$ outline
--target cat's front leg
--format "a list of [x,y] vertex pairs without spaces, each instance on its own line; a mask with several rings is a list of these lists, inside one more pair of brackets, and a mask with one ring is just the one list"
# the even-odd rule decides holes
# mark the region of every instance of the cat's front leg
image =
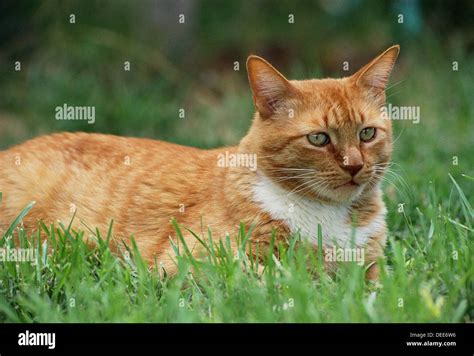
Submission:
[[366,249],[365,263],[368,267],[366,273],[366,280],[371,281],[377,281],[379,277],[380,269],[378,262],[379,259],[384,258],[384,250],[386,242],[387,237],[387,233],[386,229],[382,233],[375,235],[371,238],[369,240],[367,244]]

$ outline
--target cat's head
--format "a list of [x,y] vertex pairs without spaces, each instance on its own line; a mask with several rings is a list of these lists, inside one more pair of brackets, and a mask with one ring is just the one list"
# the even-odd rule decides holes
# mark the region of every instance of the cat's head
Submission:
[[399,52],[399,45],[388,49],[350,77],[337,79],[288,80],[264,59],[256,56],[250,56],[247,61],[247,70],[255,106],[257,111],[251,129],[242,142],[242,146],[258,155],[258,171],[295,194],[300,194],[334,202],[349,202],[376,185],[387,166],[392,152],[391,121],[382,115],[380,108],[385,102],[385,91],[389,76]]

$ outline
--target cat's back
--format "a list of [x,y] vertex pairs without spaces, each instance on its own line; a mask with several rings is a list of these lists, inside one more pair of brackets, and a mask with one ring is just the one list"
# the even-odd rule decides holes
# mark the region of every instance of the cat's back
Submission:
[[107,224],[112,219],[131,220],[129,213],[136,209],[143,211],[154,208],[159,200],[163,203],[162,209],[166,209],[166,200],[179,204],[180,194],[196,188],[199,175],[205,174],[209,167],[208,161],[214,155],[209,151],[148,139],[122,137],[110,135],[81,133],[58,133],[35,138],[0,152],[0,190],[3,194],[3,201],[0,205],[0,227],[11,222],[20,211],[29,203],[34,200],[36,204],[27,217],[31,223],[38,219],[67,221],[76,209],[80,217],[90,222],[91,226]]
[[208,151],[161,141],[143,138],[124,137],[111,135],[79,132],[81,133],[59,133],[37,137],[23,143],[0,152],[0,160],[1,164],[0,179],[12,174],[24,173],[29,174],[36,174],[36,178],[41,179],[44,171],[53,174],[57,174],[64,170],[72,174],[82,171],[82,175],[88,172],[100,173],[110,173],[117,170],[141,172],[153,168],[171,166],[179,169],[179,165],[188,166],[199,165],[199,161],[204,160],[209,156]]
[[[56,133],[37,137],[3,151],[0,151],[0,159],[5,160],[15,158],[14,162],[17,166],[21,165],[20,158],[41,158],[41,162],[51,160],[51,154],[57,159],[59,155],[77,162],[93,156],[100,158],[108,159],[112,157],[117,157],[123,154],[127,154],[130,159],[132,155],[137,159],[144,155],[156,153],[161,153],[153,158],[159,159],[161,158],[166,159],[166,154],[171,154],[175,157],[179,157],[181,153],[191,155],[197,154],[200,150],[196,148],[183,146],[166,142],[144,138],[124,137],[105,134],[89,133],[80,132],[76,133],[65,132],[61,133]],[[131,162],[128,158],[126,162]]]

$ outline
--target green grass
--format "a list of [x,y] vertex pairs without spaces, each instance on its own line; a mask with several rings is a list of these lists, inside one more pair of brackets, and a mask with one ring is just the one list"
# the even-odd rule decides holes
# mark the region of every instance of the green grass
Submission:
[[[7,322],[472,322],[474,298],[473,282],[474,276],[472,225],[473,209],[456,181],[451,177],[451,198],[449,202],[438,196],[433,187],[429,188],[429,203],[416,208],[416,212],[406,211],[391,218],[389,224],[399,229],[390,235],[387,250],[387,261],[380,261],[383,272],[378,283],[364,283],[364,268],[354,264],[343,263],[336,275],[331,277],[320,271],[320,259],[306,247],[295,249],[296,236],[289,239],[289,247],[279,246],[280,260],[269,254],[266,258],[264,270],[257,273],[259,262],[248,258],[245,252],[251,231],[242,226],[239,236],[238,258],[229,248],[228,241],[217,242],[210,233],[201,239],[208,252],[204,258],[197,260],[191,257],[181,238],[174,247],[180,272],[173,278],[168,278],[160,266],[149,268],[142,260],[135,245],[124,247],[120,258],[109,251],[108,244],[113,225],[105,238],[97,232],[97,245],[91,249],[87,246],[82,232],[74,232],[64,226],[54,228],[41,224],[41,228],[48,236],[44,243],[39,243],[39,234],[27,236],[20,222],[31,206],[27,207],[4,235],[0,243],[2,247],[15,247],[11,234],[19,236],[20,248],[38,248],[36,263],[3,262],[0,269],[0,321]],[[316,278],[309,270],[319,271],[320,277]],[[183,227],[175,225],[179,237]],[[416,223],[410,218],[411,212],[417,216]],[[467,184],[472,184],[472,178],[466,177]]]

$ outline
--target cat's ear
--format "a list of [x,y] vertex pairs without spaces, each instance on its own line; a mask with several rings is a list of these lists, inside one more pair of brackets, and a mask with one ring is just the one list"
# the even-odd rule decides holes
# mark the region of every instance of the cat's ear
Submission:
[[389,77],[399,53],[400,49],[400,45],[394,45],[385,51],[362,68],[352,76],[352,78],[356,85],[362,88],[370,97],[383,102],[385,99],[385,90],[387,86]]
[[254,55],[250,55],[247,60],[247,69],[249,81],[253,94],[253,98],[256,109],[262,118],[268,118],[274,114],[283,107],[285,100],[291,96],[294,89],[287,79],[270,64],[262,58]]

